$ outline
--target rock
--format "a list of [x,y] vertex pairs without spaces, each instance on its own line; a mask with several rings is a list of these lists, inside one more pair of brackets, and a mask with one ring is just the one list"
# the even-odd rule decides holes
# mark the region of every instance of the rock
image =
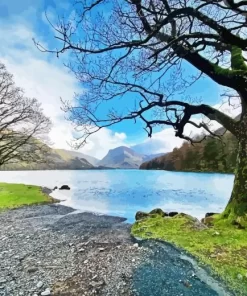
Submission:
[[137,220],[140,220],[148,217],[149,215],[150,214],[140,211],[138,211],[135,216],[136,221]]
[[84,252],[86,250],[83,248],[81,248],[77,251],[80,252]]
[[37,267],[31,267],[27,269],[28,274],[29,273],[33,273],[39,270],[38,269]]
[[205,218],[210,217],[216,214],[219,214],[217,213],[210,212],[205,214]]
[[191,283],[188,281],[184,281],[183,283],[185,287],[189,288],[192,287]]
[[201,222],[208,226],[212,226],[213,224],[214,217],[210,216],[208,217],[204,217],[206,218],[201,219]]
[[238,274],[237,277],[240,281],[241,280],[243,279],[243,276],[240,274]]
[[56,186],[53,188],[53,191],[59,188]]
[[47,194],[48,195],[52,193],[52,190],[51,189],[46,187],[42,187],[42,193]]
[[157,214],[163,217],[168,216],[168,213],[164,212],[162,209],[158,208],[155,209],[149,212],[151,213],[148,214]]
[[3,278],[0,278],[0,284],[3,284],[7,282],[7,280]]
[[47,296],[51,295],[50,289],[48,288],[40,294],[42,295],[40,296]]
[[220,233],[216,231],[214,234],[216,235],[220,235]]
[[39,281],[36,286],[39,290],[43,285],[43,282],[41,281]]
[[136,243],[132,245],[134,246],[132,247],[138,248],[139,247],[138,243]]
[[104,248],[98,248],[99,251],[102,252],[106,249]]
[[169,212],[168,216],[170,217],[174,217],[174,216],[178,215],[178,212]]
[[70,190],[70,187],[67,185],[63,185],[58,189],[61,190]]
[[238,221],[234,220],[233,222],[232,220],[232,225],[236,226],[237,229],[245,229],[245,227],[241,225]]
[[96,288],[94,287],[99,287],[104,285],[105,283],[103,280],[98,282],[94,281],[90,282],[90,286]]

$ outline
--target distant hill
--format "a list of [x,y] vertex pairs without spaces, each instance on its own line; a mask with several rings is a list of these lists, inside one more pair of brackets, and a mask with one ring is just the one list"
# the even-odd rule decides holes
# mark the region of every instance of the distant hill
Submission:
[[[236,164],[237,148],[237,140],[231,133],[227,132],[222,138],[224,144],[220,141],[216,139],[209,138],[201,143],[192,145],[188,142],[184,142],[180,148],[174,148],[172,152],[168,153],[165,155],[148,161],[141,164],[140,169],[156,169],[176,171],[191,171],[214,172],[224,172],[229,173],[233,172]],[[221,131],[225,131],[221,129],[217,131],[219,135]]]
[[63,170],[68,169],[74,170],[85,169],[92,169],[95,167],[88,161],[91,160],[96,163],[97,159],[86,155],[79,152],[69,151],[70,150],[56,149],[48,148],[49,152],[45,163],[23,163],[25,162],[19,163],[12,163],[6,164],[0,167],[0,170],[34,170],[59,169]]
[[140,154],[129,148],[125,146],[121,146],[114,149],[111,149],[103,159],[97,163],[97,165],[115,168],[132,169],[139,168],[139,167],[142,163],[155,157],[157,157],[157,155],[146,155]]
[[100,160],[96,158],[85,154],[77,151],[74,151],[62,149],[54,149],[56,153],[58,153],[63,159],[67,160],[75,158],[79,158],[79,159],[83,158],[88,161],[88,162],[94,166],[98,165],[97,164]]

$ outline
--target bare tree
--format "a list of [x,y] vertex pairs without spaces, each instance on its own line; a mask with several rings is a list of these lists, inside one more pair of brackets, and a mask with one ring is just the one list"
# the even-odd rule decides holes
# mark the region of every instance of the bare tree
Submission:
[[6,67],[0,62],[0,166],[12,163],[29,163],[27,164],[46,162],[46,156],[50,148],[45,143],[47,140],[46,136],[50,129],[51,123],[49,119],[44,115],[40,105],[36,99],[32,99],[25,97],[23,90],[16,86],[13,80],[13,76],[7,72]]
[[[58,50],[48,50],[36,41],[36,45],[42,51],[54,52],[57,56],[70,50],[72,60],[68,66],[82,83],[85,90],[82,95],[77,95],[77,102],[74,106],[69,102],[63,102],[69,118],[83,133],[79,146],[84,143],[88,136],[104,127],[107,127],[125,120],[140,119],[144,121],[148,135],[152,136],[153,128],[157,125],[168,125],[175,128],[175,136],[194,142],[192,138],[184,134],[184,127],[189,124],[199,128],[204,128],[211,137],[215,135],[204,122],[199,124],[193,120],[194,116],[201,115],[216,121],[238,138],[239,151],[233,193],[222,217],[235,219],[238,217],[245,218],[247,211],[247,76],[246,60],[244,55],[247,51],[246,24],[247,1],[189,0],[82,0],[76,1],[75,8],[77,15],[74,20],[66,21],[62,19],[53,27],[57,33],[55,37],[58,41]],[[233,97],[238,97],[242,107],[240,120],[233,119],[226,114],[208,105],[187,99],[182,95],[190,85],[205,75],[216,83],[227,88],[229,103]],[[126,102],[126,110],[109,109],[108,115],[103,118],[99,117],[99,108],[109,106],[109,102],[113,102],[117,105],[119,100]],[[150,117],[151,109],[160,116]],[[194,75],[189,75],[189,70]]]

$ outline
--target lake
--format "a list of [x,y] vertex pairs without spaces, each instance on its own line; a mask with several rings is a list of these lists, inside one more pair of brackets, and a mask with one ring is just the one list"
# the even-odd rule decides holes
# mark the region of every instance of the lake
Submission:
[[200,218],[204,216],[206,212],[219,212],[223,210],[230,196],[233,184],[234,176],[225,174],[191,173],[160,171],[130,170],[84,170],[80,171],[0,171],[0,182],[4,182],[21,183],[44,186],[51,188],[67,184],[71,187],[71,191],[60,191],[56,190],[52,195],[56,198],[64,200],[62,204],[75,208],[82,211],[87,211],[104,214],[116,215],[126,217],[129,222],[133,222],[136,211],[149,211],[155,208],[161,208],[165,211],[175,211],[184,212]]

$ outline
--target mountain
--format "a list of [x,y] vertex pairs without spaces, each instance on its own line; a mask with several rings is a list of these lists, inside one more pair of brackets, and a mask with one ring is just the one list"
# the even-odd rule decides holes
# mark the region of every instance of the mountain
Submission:
[[[215,172],[233,173],[236,164],[237,148],[237,141],[235,137],[230,133],[226,132],[222,138],[223,143],[216,139],[209,138],[200,143],[192,145],[188,142],[184,142],[180,148],[174,148],[173,151],[163,156],[155,158],[150,161],[145,162],[141,164],[140,169],[158,169],[176,171]],[[215,131],[219,134],[222,129]]]
[[79,159],[83,158],[88,161],[88,162],[94,166],[96,166],[99,161],[100,160],[96,158],[85,154],[77,151],[74,151],[62,149],[54,149],[56,153],[58,153],[62,158],[66,160],[66,159],[79,158]]
[[115,168],[121,168],[130,169],[139,168],[139,167],[142,163],[151,159],[157,156],[158,155],[146,155],[140,154],[136,152],[132,149],[124,146],[121,146],[114,149],[111,149],[103,159],[96,164],[99,166],[103,166]]
[[45,163],[27,163],[23,162],[13,163],[6,164],[0,167],[0,170],[45,170],[58,169],[64,170],[69,169],[73,170],[88,169],[93,169],[94,167],[89,161],[97,162],[97,159],[87,155],[77,152],[67,150],[59,149],[54,149],[47,147],[48,151]]

